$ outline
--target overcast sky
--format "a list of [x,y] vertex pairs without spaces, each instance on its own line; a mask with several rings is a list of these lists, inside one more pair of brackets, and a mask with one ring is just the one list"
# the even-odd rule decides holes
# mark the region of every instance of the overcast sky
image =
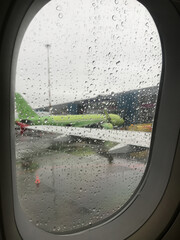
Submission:
[[157,85],[160,80],[162,58],[160,41],[158,33],[154,23],[149,13],[141,4],[134,0],[71,0],[52,0],[39,11],[30,24],[23,38],[18,59],[16,81],[16,92],[22,93],[33,108],[44,106],[48,106],[48,85],[47,62],[47,51],[45,44],[51,44],[49,55],[52,105],[77,100],[89,98],[102,94],[108,94]]

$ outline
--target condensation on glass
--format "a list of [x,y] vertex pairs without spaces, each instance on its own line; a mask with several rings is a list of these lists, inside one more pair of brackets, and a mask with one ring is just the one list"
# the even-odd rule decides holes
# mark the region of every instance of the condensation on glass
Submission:
[[118,212],[134,193],[144,173],[148,159],[151,136],[160,80],[162,60],[160,39],[155,25],[149,13],[141,4],[134,0],[128,1],[120,0],[110,1],[106,0],[64,1],[53,0],[39,11],[30,24],[23,38],[18,58],[15,93],[16,113],[15,119],[16,123],[16,169],[17,191],[20,204],[30,223],[48,232],[63,234],[91,227],[105,221]]

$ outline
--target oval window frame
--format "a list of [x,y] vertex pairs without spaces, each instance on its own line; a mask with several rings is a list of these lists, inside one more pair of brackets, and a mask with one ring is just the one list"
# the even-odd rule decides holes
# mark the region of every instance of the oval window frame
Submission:
[[[163,72],[162,76],[163,82],[161,80],[160,91],[160,95],[158,101],[151,147],[151,160],[147,169],[147,171],[135,196],[132,203],[128,205],[122,214],[116,218],[108,222],[101,225],[76,234],[71,234],[65,238],[81,239],[98,238],[108,239],[113,236],[114,240],[119,239],[125,239],[140,228],[151,215],[158,205],[163,195],[168,183],[171,172],[178,136],[179,126],[179,116],[176,108],[178,97],[178,89],[176,85],[180,74],[178,67],[177,48],[179,51],[178,44],[180,38],[180,34],[178,34],[177,39],[173,38],[174,34],[179,27],[178,18],[174,8],[169,1],[164,2],[165,4],[161,7],[161,1],[153,3],[149,0],[140,2],[146,3],[146,7],[154,18],[158,28],[161,37],[161,41],[163,48]],[[15,152],[14,145],[14,101],[13,84],[15,69],[15,65],[18,48],[18,41],[20,41],[20,33],[18,36],[14,53],[11,75],[11,91],[7,95],[11,101],[4,104],[8,107],[8,103],[10,103],[10,115],[6,112],[5,117],[10,118],[9,132],[12,134],[8,135],[9,145],[7,146],[11,150],[11,156],[4,153],[7,159],[7,163],[3,166],[11,166],[11,160],[14,165],[14,156]],[[15,215],[18,228],[23,238],[30,239],[32,230],[35,230],[35,234],[41,234],[46,239],[55,239],[53,236],[59,239],[63,238],[65,236],[55,236],[51,234],[45,233],[42,230],[32,229],[29,222],[25,223],[21,214],[21,209],[19,209],[16,197],[14,192],[14,201]],[[39,5],[36,3],[32,4],[30,9],[26,4],[31,2],[30,0],[24,3],[24,9],[23,6],[21,18],[28,8],[30,15],[26,14],[26,20],[33,15],[33,9],[35,9],[34,14],[37,10],[37,6],[44,5],[45,1],[38,1]],[[168,13],[171,17],[168,21],[169,26],[167,30],[165,24],[160,23],[167,23],[166,17],[161,14],[163,8],[168,9]],[[6,57],[9,64],[4,63],[5,69],[2,71],[8,71],[11,61],[11,54]],[[17,3],[12,14],[12,19],[19,11]],[[149,202],[150,192],[153,186],[154,192],[152,202]],[[19,27],[22,19],[18,19],[15,24]],[[14,39],[17,32],[18,28],[12,32]],[[21,32],[25,23],[24,19],[20,31]],[[9,51],[13,50],[14,45],[13,42]],[[173,126],[170,130],[166,130],[169,125]],[[12,170],[13,180],[15,180],[15,174]],[[119,226],[122,224],[123,227],[120,233]],[[168,139],[164,137],[165,130],[168,137]],[[161,171],[161,181],[158,182],[160,173]],[[13,189],[15,189],[15,181],[13,181]],[[4,41],[2,46],[8,46]],[[4,85],[7,85],[4,89],[8,86],[4,79]],[[1,177],[2,183],[5,182]],[[22,231],[22,225],[25,230]],[[11,29],[10,24],[8,30]],[[166,119],[167,113],[168,115],[168,119]],[[3,188],[2,192],[6,192]],[[6,199],[7,203],[11,203]],[[172,144],[169,146],[169,141]],[[173,80],[170,79],[174,76]],[[5,75],[9,75],[7,72]],[[162,160],[162,154],[164,158]]]

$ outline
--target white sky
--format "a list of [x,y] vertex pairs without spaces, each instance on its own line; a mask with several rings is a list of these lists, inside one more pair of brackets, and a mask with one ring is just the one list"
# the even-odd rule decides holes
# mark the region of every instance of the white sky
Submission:
[[39,11],[30,24],[24,36],[19,53],[17,68],[16,85],[16,91],[25,95],[26,100],[34,107],[48,106],[48,85],[47,62],[47,51],[45,44],[51,44],[50,53],[50,70],[52,105],[66,102],[94,97],[100,94],[108,94],[152,86],[159,84],[160,78],[162,60],[161,51],[161,47],[158,33],[152,18],[148,12],[141,4],[134,0],[75,0],[52,0]]

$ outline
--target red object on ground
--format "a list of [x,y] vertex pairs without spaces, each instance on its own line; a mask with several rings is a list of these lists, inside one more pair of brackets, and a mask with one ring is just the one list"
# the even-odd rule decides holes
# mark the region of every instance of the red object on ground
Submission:
[[27,125],[28,126],[30,125],[20,122],[16,121],[16,124],[20,126],[20,130],[21,136],[23,134],[26,129]]
[[38,176],[36,176],[35,184],[40,184],[40,181]]

